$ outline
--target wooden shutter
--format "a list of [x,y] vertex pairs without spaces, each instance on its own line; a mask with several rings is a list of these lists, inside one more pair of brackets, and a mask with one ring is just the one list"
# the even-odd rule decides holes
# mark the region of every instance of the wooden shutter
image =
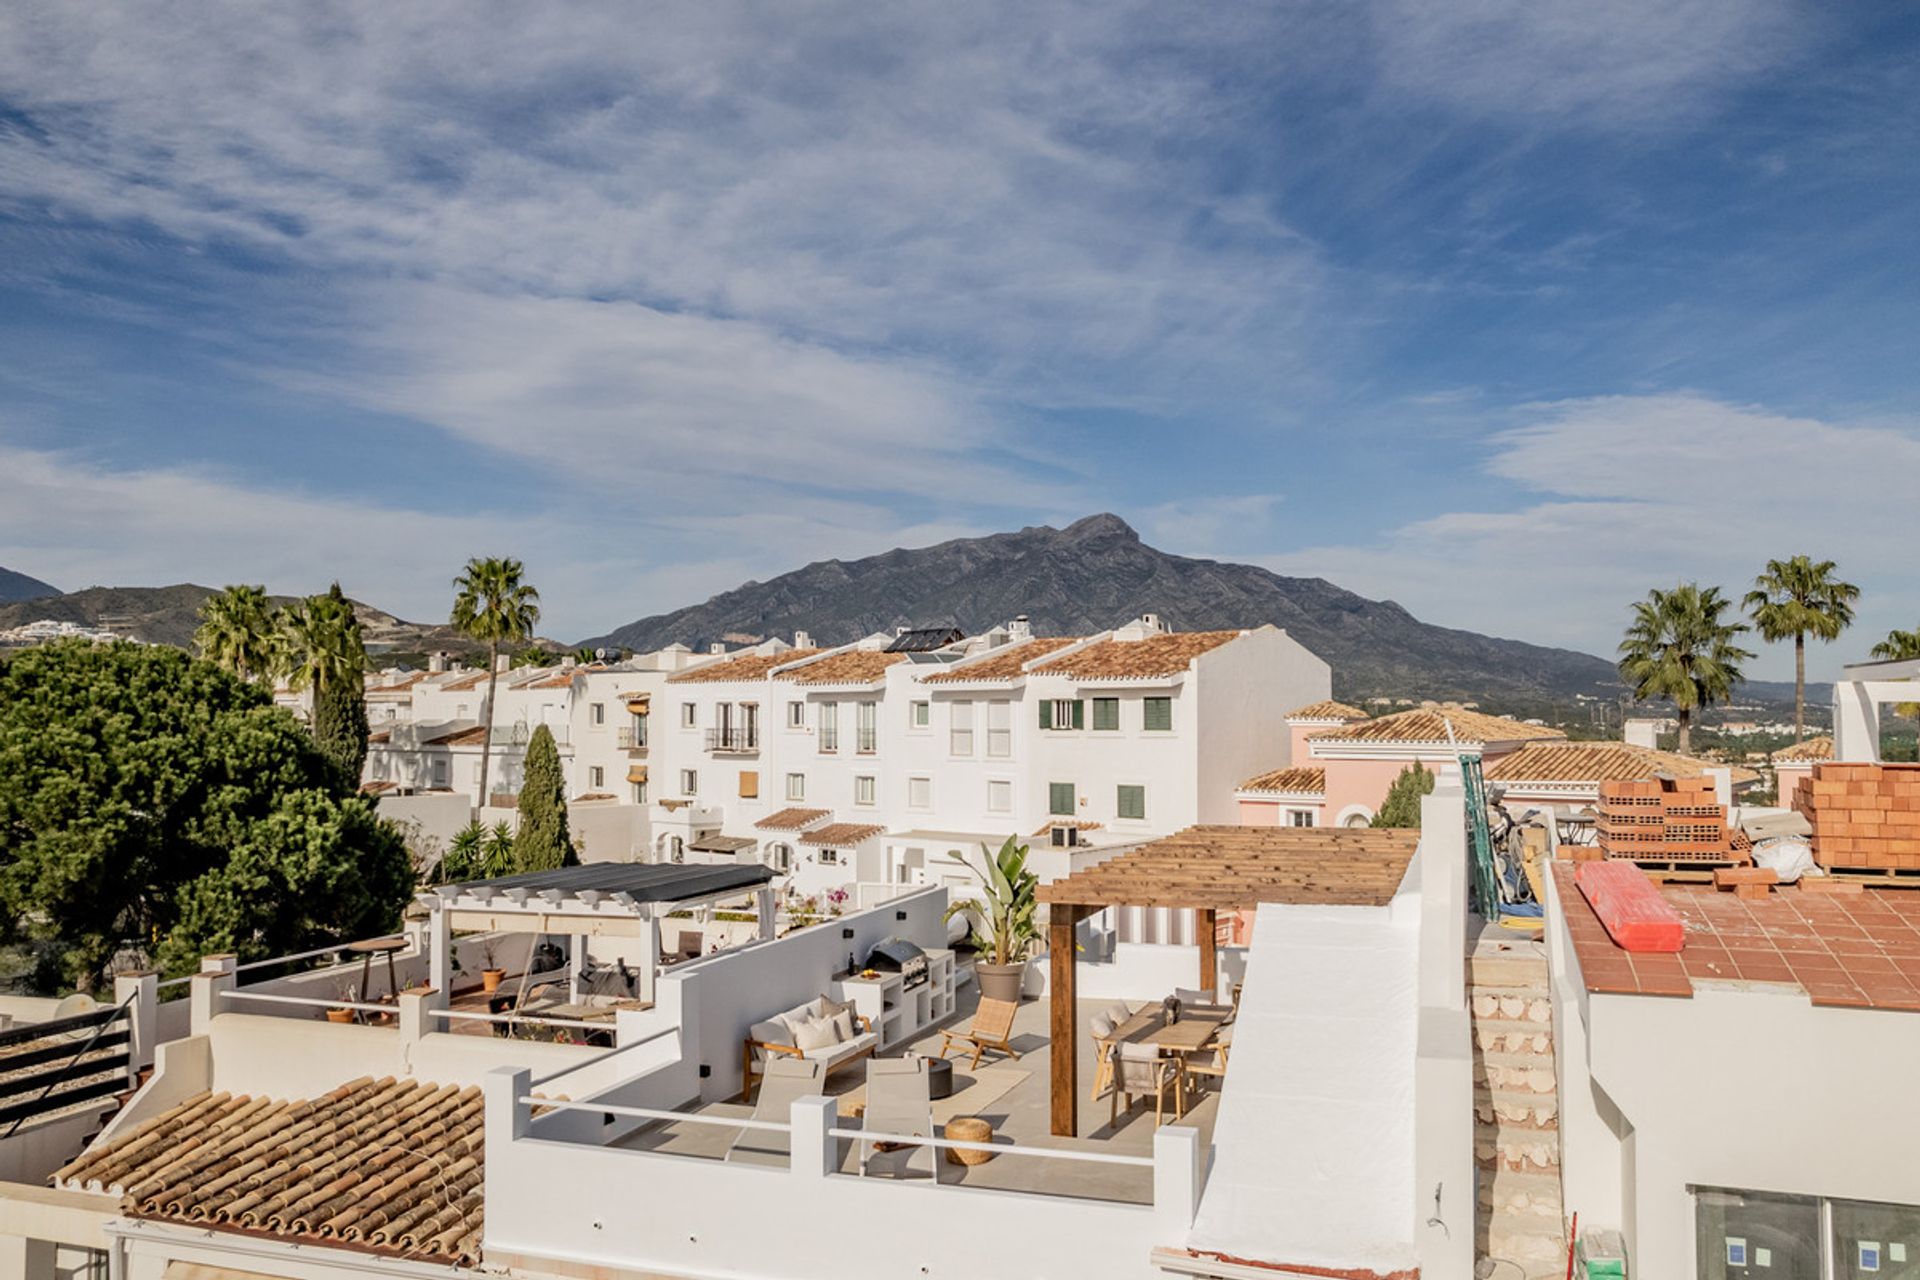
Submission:
[[1076,730],[1084,729],[1084,721],[1085,705],[1083,700],[1075,700],[1072,704],[1072,727]]
[[1039,715],[1039,729],[1046,730],[1052,728],[1051,716],[1052,700],[1043,698],[1038,701]]
[[758,798],[758,770],[743,770],[739,772],[738,792],[739,798]]

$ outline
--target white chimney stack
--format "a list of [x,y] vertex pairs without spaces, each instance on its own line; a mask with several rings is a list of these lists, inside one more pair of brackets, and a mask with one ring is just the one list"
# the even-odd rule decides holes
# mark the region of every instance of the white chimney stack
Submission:
[[1023,614],[1018,616],[1012,621],[1009,634],[1011,642],[1018,643],[1031,639],[1032,635],[1029,617]]
[[496,654],[495,665],[495,672],[504,673],[510,670],[512,661],[512,655],[507,653]]
[[708,653],[711,655],[722,655],[726,653],[726,648],[723,642],[711,642],[709,648]]
[[445,672],[447,668],[447,653],[443,651],[436,651],[429,656],[428,665],[428,671],[432,674],[440,674]]
[[814,647],[810,633],[804,630],[797,630],[794,634],[794,648],[803,649]]

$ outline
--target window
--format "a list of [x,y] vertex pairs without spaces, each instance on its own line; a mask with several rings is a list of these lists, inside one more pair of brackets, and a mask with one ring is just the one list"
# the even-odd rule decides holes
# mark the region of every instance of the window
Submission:
[[1092,698],[1092,728],[1097,731],[1117,731],[1120,726],[1119,698],[1111,697]]
[[927,809],[931,807],[931,779],[926,777],[908,778],[907,803],[910,808],[919,809]]
[[1312,810],[1289,810],[1288,819],[1288,825],[1293,827],[1308,828],[1315,826],[1315,815]]
[[591,723],[595,726],[605,725],[605,704],[597,702],[590,704],[590,713]]
[[470,711],[469,704],[464,703],[456,704],[454,718],[461,720],[469,718]]
[[1013,789],[1011,781],[1003,780],[988,780],[986,809],[991,813],[1011,813]]
[[856,705],[856,752],[863,754],[873,754],[877,746],[877,703],[870,701],[862,701]]
[[822,848],[817,854],[816,861],[821,865],[839,865],[840,861],[838,850]]
[[680,774],[680,783],[682,796],[692,797],[697,795],[697,771],[690,769],[681,769]]
[[819,751],[823,753],[837,752],[838,743],[837,702],[831,701],[824,701],[819,704],[817,715]]
[[644,713],[632,713],[626,742],[622,745],[635,749],[645,749],[648,744],[648,716]]
[[1011,703],[1005,700],[996,700],[987,703],[987,755],[991,758],[1008,758],[1011,754]]
[[1147,731],[1169,731],[1173,728],[1172,717],[1172,698],[1164,696],[1151,696],[1143,699],[1143,729]]
[[1049,814],[1053,816],[1073,816],[1076,812],[1076,789],[1073,783],[1057,783],[1049,783]]
[[1145,786],[1121,784],[1117,788],[1116,813],[1117,819],[1130,820],[1145,820]]
[[876,796],[875,779],[872,775],[855,776],[854,783],[854,800],[856,805],[867,806],[874,805]]
[[647,801],[647,786],[644,782],[631,784],[632,802],[637,805],[645,805]]
[[1821,1257],[1821,1209],[1814,1197],[1703,1189],[1696,1191],[1697,1275],[1703,1280],[1732,1280],[1753,1275],[1771,1280],[1819,1280],[1824,1274]]
[[757,799],[759,795],[757,770],[741,770],[738,775],[738,796],[742,798]]
[[916,730],[927,730],[930,726],[930,702],[923,700],[910,702],[910,727]]
[[604,786],[604,767],[595,766],[589,769],[589,786],[597,790]]
[[778,873],[784,874],[790,871],[792,863],[792,847],[783,843],[777,843],[768,847],[766,851],[767,865]]
[[950,754],[957,757],[971,757],[974,752],[973,721],[973,703],[969,701],[955,701],[950,708]]
[[1084,702],[1074,699],[1046,699],[1039,703],[1039,728],[1056,730],[1079,729],[1084,728]]
[[446,788],[449,784],[449,762],[444,759],[434,759],[432,766],[432,785],[437,788]]
[[788,801],[803,801],[805,797],[805,775],[801,773],[788,773],[786,777],[785,793]]
[[681,707],[681,726],[687,728],[697,727],[697,705],[692,702],[682,702]]
[[741,744],[744,749],[753,750],[758,749],[758,703],[742,703],[739,708],[740,716],[740,730]]
[[804,729],[806,722],[804,700],[790,700],[787,704],[787,726],[791,729]]

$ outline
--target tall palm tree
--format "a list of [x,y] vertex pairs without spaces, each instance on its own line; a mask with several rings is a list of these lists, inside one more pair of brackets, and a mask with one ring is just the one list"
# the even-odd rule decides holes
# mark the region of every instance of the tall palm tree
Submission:
[[1795,645],[1795,742],[1804,741],[1805,645],[1808,634],[1831,643],[1854,619],[1852,604],[1860,595],[1859,587],[1835,577],[1836,563],[1830,560],[1815,562],[1806,555],[1797,555],[1785,560],[1769,560],[1742,603],[1753,617],[1760,636],[1770,643],[1792,638]]
[[1669,590],[1653,589],[1645,600],[1633,603],[1633,619],[1619,648],[1618,670],[1637,700],[1658,697],[1673,702],[1678,720],[1678,751],[1689,754],[1692,713],[1727,697],[1743,677],[1739,664],[1754,655],[1734,643],[1746,625],[1721,619],[1732,603],[1715,587],[1702,588],[1687,582]]
[[453,582],[456,593],[450,624],[473,640],[488,644],[488,683],[483,715],[483,751],[480,784],[480,804],[487,804],[494,699],[500,647],[529,640],[540,615],[538,590],[522,581],[523,565],[516,558],[471,558],[463,571]]
[[346,688],[363,681],[367,657],[352,606],[335,583],[328,594],[312,596],[293,604],[283,612],[281,630],[286,677],[291,688],[297,691],[312,688],[317,700],[322,693]]
[[205,599],[199,611],[201,621],[193,639],[198,655],[225,667],[244,680],[261,680],[273,675],[278,662],[279,644],[279,618],[262,586],[231,585]]
[[[1920,625],[1909,631],[1891,630],[1883,641],[1875,645],[1869,653],[1873,658],[1886,661],[1899,661],[1920,659]],[[1920,703],[1901,703],[1894,706],[1895,713],[1920,720]]]

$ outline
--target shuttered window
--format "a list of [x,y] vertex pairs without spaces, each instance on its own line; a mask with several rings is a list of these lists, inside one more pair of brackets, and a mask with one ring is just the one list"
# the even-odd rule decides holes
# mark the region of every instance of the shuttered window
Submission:
[[1173,728],[1172,715],[1172,698],[1161,696],[1143,698],[1143,728],[1148,731],[1169,731]]
[[1110,697],[1092,699],[1092,728],[1096,731],[1114,731],[1119,729],[1120,723],[1119,699]]
[[1053,816],[1073,816],[1076,811],[1076,789],[1074,783],[1049,783],[1049,814]]
[[740,798],[758,798],[758,771],[752,771],[744,770],[739,772],[738,781],[738,794]]
[[1084,703],[1076,699],[1047,699],[1039,702],[1039,728],[1056,730],[1079,729],[1084,728]]
[[1138,785],[1123,785],[1117,786],[1116,814],[1119,819],[1144,820],[1145,816],[1145,787]]

